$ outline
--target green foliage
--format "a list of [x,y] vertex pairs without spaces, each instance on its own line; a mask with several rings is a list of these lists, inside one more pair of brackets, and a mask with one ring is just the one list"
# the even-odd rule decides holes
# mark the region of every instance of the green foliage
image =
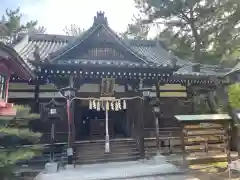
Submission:
[[2,15],[2,18],[1,23],[4,24],[6,30],[4,31],[0,31],[0,37],[4,40],[5,37],[6,41],[10,39],[10,40],[14,40],[18,34],[18,33],[22,32],[41,33],[45,33],[46,29],[45,28],[41,26],[37,26],[38,22],[36,21],[30,21],[24,24],[23,25],[22,19],[22,15],[20,9],[21,8],[18,8],[14,10],[7,9],[5,12],[6,13]]
[[234,109],[239,109],[240,107],[240,84],[238,83],[236,84],[230,85],[228,90],[228,94],[230,106]]
[[[225,61],[234,60],[239,52],[240,37],[239,31],[240,26],[239,25],[240,21],[239,17],[240,13],[240,0],[183,0],[179,1],[147,0],[135,0],[137,7],[140,11],[147,19],[142,19],[141,24],[154,24],[159,25],[160,29],[164,29],[158,38],[164,41],[168,45],[171,43],[175,45],[170,46],[173,52],[182,57],[185,57],[201,63],[218,64],[223,61],[226,65],[231,65],[234,63],[225,63]],[[167,35],[168,38],[164,37]]]
[[[1,143],[0,154],[0,175],[2,178],[5,177],[9,177],[16,163],[17,162],[21,160],[25,160],[29,159],[33,157],[38,153],[39,153],[42,147],[35,144],[38,142],[41,135],[40,133],[35,133],[31,131],[27,128],[27,124],[32,120],[40,117],[39,116],[38,114],[31,114],[30,111],[30,107],[26,106],[16,106],[17,111],[16,115],[17,116],[12,119],[6,120],[8,119],[4,119],[3,123],[1,123],[0,128],[0,139]],[[27,142],[33,144],[30,146],[24,147],[20,145],[24,142]]]
[[148,25],[142,24],[141,25],[140,19],[136,19],[135,17],[135,23],[133,24],[129,24],[126,31],[121,34],[121,35],[123,38],[134,39],[142,40],[143,39],[147,39],[148,34],[150,30],[150,27]]
[[28,120],[36,119],[40,118],[40,115],[39,114],[31,113],[30,114],[30,110],[31,110],[29,106],[16,105],[15,108],[17,109],[16,118],[17,119],[24,119],[25,121]]

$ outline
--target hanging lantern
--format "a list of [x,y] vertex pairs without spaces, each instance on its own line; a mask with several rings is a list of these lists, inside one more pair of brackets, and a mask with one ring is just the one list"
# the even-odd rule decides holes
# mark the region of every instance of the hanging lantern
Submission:
[[106,110],[109,110],[109,103],[110,102],[106,101]]
[[128,108],[126,106],[126,100],[123,100],[123,109],[124,109]]
[[96,109],[96,102],[97,101],[93,100],[92,105],[93,109]]
[[114,110],[114,104],[112,100],[111,105],[111,110],[115,111]]
[[93,109],[93,105],[91,100],[89,100],[89,109],[92,110]]
[[98,112],[99,110],[100,112],[100,103],[101,102],[97,101],[97,108],[96,106]]

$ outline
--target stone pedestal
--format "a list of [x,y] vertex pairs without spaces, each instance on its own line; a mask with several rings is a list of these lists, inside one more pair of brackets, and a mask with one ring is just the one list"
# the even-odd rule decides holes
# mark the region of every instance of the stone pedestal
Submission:
[[54,162],[48,162],[50,163],[46,163],[45,166],[45,173],[56,173],[58,170],[58,163]]

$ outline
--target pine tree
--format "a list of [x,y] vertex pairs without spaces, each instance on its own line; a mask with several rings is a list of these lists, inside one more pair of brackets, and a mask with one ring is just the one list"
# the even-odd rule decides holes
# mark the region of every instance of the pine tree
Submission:
[[[16,116],[11,118],[9,117],[0,117],[0,142],[1,146],[0,153],[0,179],[4,179],[7,177],[11,176],[15,167],[16,163],[22,160],[26,160],[31,158],[39,152],[40,148],[38,145],[34,145],[39,141],[41,134],[32,132],[28,127],[28,123],[32,120],[40,118],[38,114],[30,114],[30,107],[22,106],[15,106],[17,111]],[[22,146],[27,144],[32,144],[32,147],[24,147]]]
[[[142,19],[141,24],[154,24],[160,31],[164,30],[162,35],[159,38],[168,44],[169,42],[177,46],[171,49],[171,50],[181,57],[191,59],[191,60],[199,63],[218,64],[223,61],[228,61],[236,59],[236,56],[239,56],[239,47],[240,37],[239,33],[240,23],[239,17],[240,13],[240,0],[183,0],[135,0],[137,7],[140,11]],[[223,62],[227,65],[227,64],[231,65],[232,63]],[[163,38],[166,34],[169,38]]]

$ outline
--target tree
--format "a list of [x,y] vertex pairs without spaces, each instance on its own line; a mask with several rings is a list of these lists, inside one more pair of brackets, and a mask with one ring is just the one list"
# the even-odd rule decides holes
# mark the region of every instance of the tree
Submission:
[[39,148],[38,146],[34,145],[31,147],[29,147],[25,148],[20,146],[23,144],[34,144],[38,142],[40,135],[41,134],[32,132],[27,128],[29,121],[39,118],[39,114],[30,114],[30,108],[28,107],[20,106],[16,106],[17,112],[16,117],[12,118],[12,119],[0,117],[0,123],[1,121],[0,128],[0,142],[1,146],[0,153],[0,179],[5,179],[5,178],[10,176],[12,173],[14,166],[18,161],[22,160],[26,160],[31,158],[38,152]]
[[41,33],[45,33],[46,29],[44,27],[40,26],[39,27],[37,26],[38,22],[36,21],[30,21],[25,24],[22,23],[22,15],[20,11],[20,8],[18,8],[14,10],[7,9],[4,15],[2,15],[1,24],[3,24],[6,30],[4,31],[0,31],[0,37],[7,40],[12,41],[15,39],[20,32],[24,32]]
[[238,83],[236,84],[231,85],[230,84],[228,93],[229,101],[229,102],[232,108],[235,109],[239,109],[240,107],[240,84]]
[[142,21],[143,24],[155,23],[164,26],[166,30],[172,32],[175,39],[178,39],[181,43],[176,45],[180,48],[183,43],[191,48],[192,58],[194,61],[202,63],[203,59],[212,59],[216,60],[223,59],[226,54],[230,54],[235,51],[236,47],[239,42],[239,25],[240,19],[238,18],[240,14],[240,1],[236,0],[182,0],[177,1],[169,0],[135,0],[137,6],[148,18]]
[[75,24],[71,24],[70,26],[65,26],[64,30],[62,31],[64,31],[66,35],[73,36],[78,36],[82,34],[85,30],[83,29],[79,26]]
[[138,40],[147,39],[148,34],[150,30],[150,26],[147,24],[142,24],[141,22],[141,18],[139,17],[134,16],[133,19],[134,24],[133,22],[133,24],[129,24],[126,31],[120,34],[123,38],[138,39]]

